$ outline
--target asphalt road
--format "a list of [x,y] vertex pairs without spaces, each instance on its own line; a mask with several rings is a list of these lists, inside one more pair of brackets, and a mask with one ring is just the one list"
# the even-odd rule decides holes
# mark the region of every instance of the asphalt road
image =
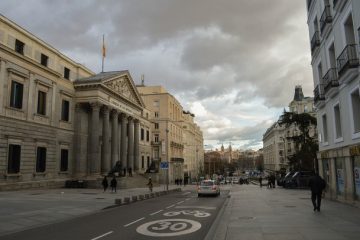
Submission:
[[152,239],[160,237],[164,239],[180,239],[195,240],[204,239],[223,204],[227,198],[228,192],[224,190],[219,197],[204,197],[198,198],[195,192],[186,191],[167,195],[161,197],[138,202],[118,207],[110,208],[94,214],[76,218],[74,219],[24,231],[0,237],[1,240],[9,240],[13,239],[20,240],[24,239],[29,240],[59,240],[70,239],[82,240],[140,239]]

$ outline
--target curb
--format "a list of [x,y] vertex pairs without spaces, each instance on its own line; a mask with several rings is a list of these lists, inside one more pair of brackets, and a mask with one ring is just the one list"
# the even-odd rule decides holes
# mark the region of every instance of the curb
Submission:
[[[204,239],[205,240],[225,240],[226,236],[227,220],[222,222],[222,224],[220,221],[223,217],[226,209],[231,199],[231,193],[230,191],[223,205],[219,211],[209,230]],[[224,229],[222,228],[225,228],[225,232],[224,234]]]
[[111,205],[114,206],[120,206],[130,204],[136,202],[145,200],[162,196],[168,194],[176,192],[180,192],[183,190],[180,188],[177,188],[166,191],[161,191],[144,194],[134,195],[130,197],[116,198],[114,202],[115,205]]

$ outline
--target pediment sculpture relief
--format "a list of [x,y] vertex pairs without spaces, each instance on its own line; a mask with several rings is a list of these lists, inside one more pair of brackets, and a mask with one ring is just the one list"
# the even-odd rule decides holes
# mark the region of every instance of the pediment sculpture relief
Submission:
[[123,96],[133,102],[137,103],[139,102],[136,97],[135,94],[131,88],[131,87],[127,79],[125,78],[121,78],[107,82],[104,83],[104,85]]

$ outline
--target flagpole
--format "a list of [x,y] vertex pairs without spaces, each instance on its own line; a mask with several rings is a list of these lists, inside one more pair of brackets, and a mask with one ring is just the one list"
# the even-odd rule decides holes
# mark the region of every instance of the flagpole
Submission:
[[105,44],[104,46],[104,35],[103,33],[103,38],[102,53],[102,72],[104,72],[104,63],[105,53],[104,50],[105,52],[104,48]]

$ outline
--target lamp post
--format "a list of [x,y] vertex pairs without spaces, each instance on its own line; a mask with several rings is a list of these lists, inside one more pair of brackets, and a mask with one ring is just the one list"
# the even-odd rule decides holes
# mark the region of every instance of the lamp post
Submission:
[[166,189],[168,192],[169,186],[169,174],[170,162],[168,158],[169,157],[168,152],[168,135],[169,131],[167,127],[166,129],[166,160],[168,163],[168,167],[166,171]]

